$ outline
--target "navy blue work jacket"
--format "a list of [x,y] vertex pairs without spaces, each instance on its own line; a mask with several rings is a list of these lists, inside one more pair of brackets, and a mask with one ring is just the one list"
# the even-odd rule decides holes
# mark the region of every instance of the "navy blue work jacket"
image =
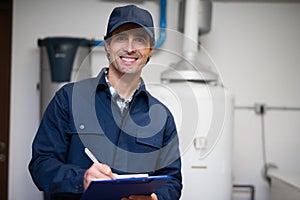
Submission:
[[169,175],[173,178],[155,192],[160,200],[175,200],[180,198],[182,186],[181,164],[176,127],[172,115],[168,109],[148,92],[143,84],[135,93],[127,111],[122,114],[116,103],[112,98],[105,80],[104,68],[97,77],[65,85],[57,92],[45,111],[32,145],[32,158],[29,164],[29,170],[33,180],[39,189],[53,196],[57,196],[61,194],[74,195],[74,199],[78,199],[84,191],[83,184],[84,173],[93,163],[84,152],[84,148],[88,147],[95,155],[99,161],[108,164],[112,169],[114,173],[122,174],[129,173],[149,173],[149,175]]

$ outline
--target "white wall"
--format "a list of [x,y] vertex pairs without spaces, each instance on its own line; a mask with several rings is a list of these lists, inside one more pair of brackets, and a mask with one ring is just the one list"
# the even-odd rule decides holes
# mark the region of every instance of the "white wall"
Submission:
[[[300,34],[300,4],[228,3],[214,2],[212,31],[207,35],[203,36],[201,40],[217,65],[222,78],[227,88],[235,94],[237,105],[252,105],[256,102],[262,102],[270,105],[299,106],[300,92],[299,66]],[[49,36],[69,36],[101,39],[105,33],[107,18],[114,5],[119,5],[118,1],[100,0],[90,0],[86,1],[74,0],[54,0],[50,1],[42,0],[14,0],[13,21],[13,39],[11,123],[9,175],[9,199],[13,200],[26,199],[41,199],[41,194],[34,185],[28,173],[27,166],[30,159],[32,141],[39,123],[39,92],[36,88],[39,78],[39,53],[37,45],[37,39]],[[261,177],[262,159],[260,129],[260,118],[251,111],[243,111],[237,110],[235,114],[234,159],[234,182],[255,184],[257,191],[256,199],[267,200],[267,185]],[[298,144],[296,130],[299,130],[299,116],[279,113],[274,114],[270,111],[266,114],[268,159],[278,162],[285,169],[300,163],[296,158],[295,149],[284,150],[277,145]],[[158,81],[158,74],[170,63],[177,59],[165,51],[153,56],[151,61],[157,67],[149,73],[145,73],[145,79],[151,81]],[[168,28],[175,30],[177,26],[177,5],[179,0],[168,0]],[[159,19],[159,1],[135,1],[119,1],[126,3],[139,3],[142,7],[146,7],[153,13],[157,26]],[[93,67],[105,66],[106,60],[102,50],[96,50],[93,54]],[[163,49],[171,48],[176,52],[180,45],[173,33],[169,35]],[[290,156],[284,156],[288,152]],[[286,164],[287,158],[290,163]]]
[[[217,64],[225,85],[234,93],[237,106],[254,106],[254,103],[264,103],[268,106],[275,106],[300,107],[300,69],[299,65],[300,39],[300,4],[284,3],[214,3],[212,31],[201,40]],[[253,184],[256,188],[256,200],[268,200],[268,186],[261,175],[263,164],[261,130],[261,118],[252,111],[248,110],[235,110],[234,154],[234,183],[247,184]],[[300,161],[298,156],[300,141],[299,133],[300,112],[276,111],[268,110],[265,116],[265,127],[267,162],[275,162],[283,172],[293,171],[294,174],[300,174]]]

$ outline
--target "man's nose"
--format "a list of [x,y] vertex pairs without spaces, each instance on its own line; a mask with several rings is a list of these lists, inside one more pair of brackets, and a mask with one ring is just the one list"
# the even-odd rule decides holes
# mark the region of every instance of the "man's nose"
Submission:
[[129,39],[126,45],[126,50],[130,53],[135,51],[135,47],[134,40],[130,39]]

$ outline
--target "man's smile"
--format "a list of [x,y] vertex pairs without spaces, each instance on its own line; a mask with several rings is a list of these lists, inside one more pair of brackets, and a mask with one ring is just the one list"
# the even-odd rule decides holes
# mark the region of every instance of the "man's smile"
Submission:
[[119,57],[121,58],[120,59],[125,63],[130,64],[138,60],[138,57],[136,56],[132,56],[124,55]]

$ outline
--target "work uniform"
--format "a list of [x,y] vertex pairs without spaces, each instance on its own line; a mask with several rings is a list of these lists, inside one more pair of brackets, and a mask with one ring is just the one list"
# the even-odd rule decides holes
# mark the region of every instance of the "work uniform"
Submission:
[[131,100],[121,110],[117,100],[112,94],[109,83],[107,82],[105,73],[107,69],[103,69],[97,77],[65,85],[57,92],[49,104],[44,114],[32,146],[32,158],[29,165],[30,174],[38,188],[54,199],[79,199],[84,190],[83,181],[85,171],[91,166],[92,162],[84,152],[84,148],[88,147],[96,156],[99,161],[110,166],[113,172],[118,174],[135,173],[147,173],[151,175],[169,175],[173,178],[155,192],[160,200],[175,200],[180,198],[182,186],[181,165],[177,132],[173,117],[169,110],[146,90],[142,80],[139,87],[134,94]]

